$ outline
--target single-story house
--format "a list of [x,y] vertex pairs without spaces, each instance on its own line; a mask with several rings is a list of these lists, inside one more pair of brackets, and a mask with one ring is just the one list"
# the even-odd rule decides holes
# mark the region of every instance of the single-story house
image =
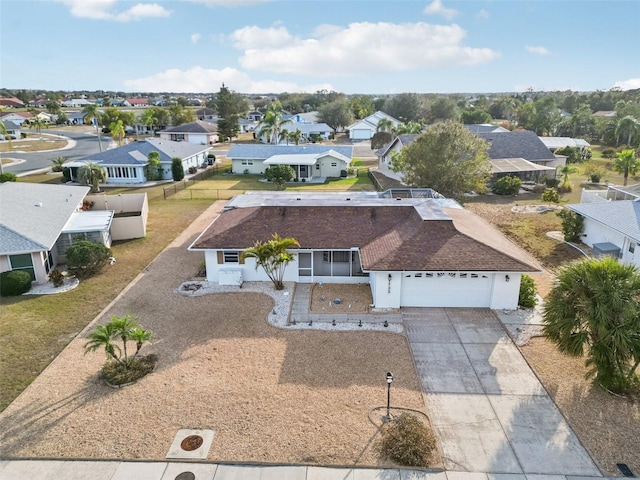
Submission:
[[128,99],[123,100],[122,105],[126,107],[147,107],[148,105],[148,99],[144,98],[128,98]]
[[66,249],[73,241],[86,238],[110,246],[111,242],[109,231],[114,211],[90,212],[82,212],[83,202],[90,187],[10,182],[0,184],[0,263],[0,271],[19,270],[27,271],[35,283],[46,283],[48,274],[59,263],[63,262]]
[[85,99],[80,98],[76,98],[74,99],[67,99],[60,104],[64,107],[77,108],[83,108],[93,104],[93,103]]
[[[640,202],[632,200],[619,200],[588,203],[572,204],[565,206],[569,209],[583,217],[584,221],[582,240],[585,244],[592,248],[595,256],[610,255],[620,259],[624,263],[640,267]],[[634,254],[638,249],[638,255]]]
[[206,145],[212,145],[219,141],[218,129],[218,125],[200,120],[169,128],[159,132],[161,139],[179,142],[185,142],[193,144]]
[[86,114],[85,114],[81,111],[72,111],[74,112],[69,112],[66,114],[68,119],[69,123],[73,125],[83,125],[85,124],[85,120]]
[[465,124],[464,126],[472,133],[478,134],[479,133],[492,133],[509,132],[509,130],[503,127],[490,124]]
[[362,283],[370,285],[374,308],[427,307],[477,307],[499,309],[512,309],[517,307],[521,275],[542,270],[538,263],[489,224],[473,213],[446,199],[382,198],[374,194],[339,193],[309,194],[279,192],[253,193],[235,197],[192,244],[188,250],[204,252],[208,281],[231,285],[241,285],[243,281],[269,281],[264,270],[256,267],[255,259],[243,257],[243,251],[259,241],[267,241],[275,234],[296,239],[300,246],[290,250],[295,256],[284,272],[284,281],[307,283]]
[[372,138],[377,131],[378,124],[383,118],[389,120],[393,123],[393,127],[396,128],[402,124],[401,121],[381,111],[373,113],[365,118],[357,121],[347,127],[349,134],[349,138],[352,140],[368,140]]
[[[5,128],[7,132],[7,136],[9,136],[12,140],[16,139],[20,139],[21,135],[20,126],[13,121],[7,120],[2,119],[1,121]],[[0,140],[7,140],[3,134],[0,134]]]
[[262,174],[270,165],[281,164],[289,165],[296,171],[296,178],[302,181],[310,181],[314,179],[343,176],[345,171],[351,165],[353,147],[349,146],[297,145],[281,145],[234,144],[226,155],[232,162],[232,173],[239,173]]
[[19,126],[22,126],[23,123],[34,116],[29,112],[0,112],[0,120],[5,121],[10,121]]
[[[556,174],[556,167],[550,162],[566,158],[554,155],[547,149],[534,132],[525,131],[511,132],[507,130],[503,131],[493,131],[477,132],[478,137],[485,139],[490,145],[488,152],[491,163],[492,181],[503,176],[516,176],[524,180],[536,180],[545,176],[555,178]],[[375,152],[378,159],[378,171],[388,177],[402,182],[402,175],[391,170],[392,158],[393,154],[400,151],[418,138],[420,134],[408,134],[395,137],[387,144]],[[475,127],[475,125],[467,125],[467,127]]]
[[148,163],[149,152],[155,151],[159,153],[163,175],[162,179],[169,180],[173,178],[171,168],[172,159],[176,157],[181,159],[185,173],[191,167],[199,167],[206,163],[209,146],[194,145],[186,142],[177,142],[155,138],[149,138],[142,141],[132,142],[123,146],[85,157],[79,160],[64,163],[70,170],[72,180],[77,179],[77,170],[88,162],[95,162],[106,168],[108,176],[106,184],[133,184],[144,183],[148,181],[145,169]]
[[6,107],[21,108],[25,106],[23,102],[19,99],[16,97],[0,97],[0,106]]

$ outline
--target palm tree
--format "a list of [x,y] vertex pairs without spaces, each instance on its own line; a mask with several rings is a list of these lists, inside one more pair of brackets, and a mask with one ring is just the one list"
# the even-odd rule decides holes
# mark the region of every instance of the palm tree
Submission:
[[640,122],[632,116],[625,116],[617,122],[615,129],[616,141],[616,145],[620,145],[620,137],[627,137],[627,145],[632,146],[632,140],[639,131],[640,133]]
[[133,356],[136,357],[144,343],[149,342],[153,336],[153,333],[140,327],[135,327],[130,330],[129,335],[129,340],[136,342],[136,350]]
[[58,156],[60,157],[56,157],[52,162],[53,163],[52,170],[54,172],[61,172],[64,168],[63,164],[68,160],[64,157]]
[[39,135],[41,140],[42,140],[41,134],[41,130],[43,127],[46,128],[46,123],[39,117],[36,116],[29,120],[30,125],[35,128]]
[[576,168],[570,165],[567,164],[565,165],[559,169],[559,171],[562,175],[562,187],[566,189],[570,186],[569,177],[569,175],[576,172]]
[[614,161],[613,169],[624,175],[624,186],[628,185],[627,184],[629,174],[635,175],[640,168],[640,159],[635,158],[635,154],[634,150],[630,149],[626,149],[619,153]]
[[113,326],[108,322],[106,325],[98,324],[94,330],[89,333],[88,340],[84,347],[85,349],[85,353],[94,351],[103,347],[107,356],[106,357],[114,360],[123,365],[124,365],[120,358],[121,349],[112,342],[116,336]]
[[124,138],[125,134],[124,126],[122,120],[117,120],[117,122],[112,122],[109,127],[111,134],[112,138],[116,139],[118,146],[121,146],[123,138]]
[[577,357],[586,354],[588,358],[586,364],[590,369],[587,377],[595,376],[595,382],[608,389],[625,390],[633,380],[640,361],[640,273],[634,266],[623,264],[610,257],[600,259],[588,258],[569,264],[561,268],[543,307],[543,333],[565,354]]
[[147,109],[143,114],[141,120],[142,124],[150,128],[153,136],[155,136],[155,132],[153,126],[158,124],[159,121],[155,113],[154,109]]
[[78,169],[78,179],[80,183],[92,186],[91,193],[96,193],[100,191],[99,187],[99,183],[103,183],[107,181],[107,172],[105,168],[94,162],[87,162],[86,164]]
[[302,133],[300,129],[298,127],[294,132],[290,132],[289,135],[288,139],[294,142],[296,146],[300,144],[299,143],[302,137]]
[[285,140],[287,145],[289,145],[290,136],[290,132],[285,128],[284,128],[280,131],[279,136],[279,141]]
[[402,134],[417,134],[421,133],[424,127],[421,123],[412,121],[410,121],[401,125],[396,129],[395,133],[399,135]]
[[88,104],[82,111],[85,121],[85,122],[94,124],[96,128],[96,132],[98,137],[99,145],[100,152],[102,152],[102,147],[99,127],[100,119],[100,115],[97,104]]
[[258,138],[265,136],[269,144],[269,142],[277,144],[279,140],[281,129],[282,131],[282,126],[293,122],[289,119],[283,119],[283,115],[280,102],[276,101],[270,104],[257,132]]
[[394,128],[394,124],[392,120],[388,118],[381,118],[376,127],[376,133],[379,132],[386,132],[393,133]]
[[134,317],[132,314],[128,313],[122,317],[113,316],[108,325],[110,325],[114,336],[120,337],[123,344],[123,351],[124,363],[128,364],[127,342],[130,338],[131,332],[135,329],[140,328],[137,317]]
[[266,242],[257,241],[254,246],[247,249],[243,252],[244,258],[255,258],[256,262],[256,269],[260,266],[264,269],[267,276],[271,279],[275,286],[276,290],[280,290],[284,289],[283,279],[285,270],[288,263],[294,259],[294,254],[290,253],[288,249],[295,246],[300,246],[297,240],[293,238],[281,238],[276,232],[272,238]]

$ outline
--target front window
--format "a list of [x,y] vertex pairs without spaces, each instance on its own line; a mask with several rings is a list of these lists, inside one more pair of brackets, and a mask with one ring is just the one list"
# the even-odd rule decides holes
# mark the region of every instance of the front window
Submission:
[[23,270],[29,273],[31,277],[32,281],[35,281],[35,268],[34,270],[31,254],[21,254],[17,255],[10,255],[9,259],[12,270]]

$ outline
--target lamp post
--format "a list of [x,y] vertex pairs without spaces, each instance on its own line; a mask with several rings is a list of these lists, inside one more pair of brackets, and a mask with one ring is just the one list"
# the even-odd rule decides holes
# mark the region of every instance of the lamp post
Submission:
[[387,384],[388,388],[387,391],[387,407],[386,416],[383,420],[387,422],[391,420],[390,413],[390,391],[391,385],[393,381],[393,376],[391,372],[387,372],[386,377]]

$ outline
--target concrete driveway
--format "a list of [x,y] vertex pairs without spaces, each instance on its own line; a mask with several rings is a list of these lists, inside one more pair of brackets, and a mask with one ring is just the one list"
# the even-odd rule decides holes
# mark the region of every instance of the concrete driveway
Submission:
[[503,328],[501,323],[491,311],[484,309],[462,309],[415,308],[403,310],[403,318],[421,381],[426,403],[435,432],[440,441],[445,468],[454,471],[525,474],[601,476],[600,472]]

